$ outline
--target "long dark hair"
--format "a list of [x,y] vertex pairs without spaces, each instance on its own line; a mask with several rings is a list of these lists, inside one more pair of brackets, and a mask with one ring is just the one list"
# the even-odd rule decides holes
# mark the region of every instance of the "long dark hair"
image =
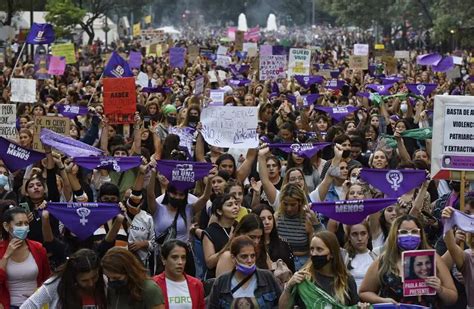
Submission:
[[10,233],[3,228],[3,223],[7,223],[8,224],[12,221],[14,220],[15,215],[19,214],[23,214],[27,215],[26,211],[23,208],[19,207],[12,207],[5,211],[3,214],[1,224],[2,222],[2,239],[7,241],[10,237]]
[[273,216],[273,228],[269,235],[270,237],[270,245],[268,246],[272,247],[272,244],[276,244],[280,242],[280,240],[276,226],[276,221],[274,215],[274,211],[273,207],[272,207],[267,204],[261,204],[254,209],[253,208],[253,213],[260,217],[260,215],[264,210],[268,210]]
[[58,272],[57,279],[52,282],[60,279],[57,290],[59,300],[60,308],[69,309],[81,309],[82,305],[81,296],[77,287],[76,275],[83,273],[86,273],[91,271],[98,270],[98,280],[93,291],[93,297],[99,308],[106,308],[105,283],[103,277],[102,270],[100,266],[100,260],[96,253],[89,249],[81,249],[71,255],[63,265],[59,267]]
[[[303,157],[304,161],[303,159],[302,169],[304,174],[307,175],[312,175],[314,169],[310,159],[306,158],[308,157]],[[287,161],[287,169],[294,168],[292,167],[297,167],[295,161],[294,161],[292,153],[291,152],[288,156]]]

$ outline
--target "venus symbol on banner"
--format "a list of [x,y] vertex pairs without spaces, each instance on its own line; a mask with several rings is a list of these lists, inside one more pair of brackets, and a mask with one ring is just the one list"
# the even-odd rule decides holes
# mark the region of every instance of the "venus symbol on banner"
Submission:
[[80,222],[84,227],[87,223],[89,221],[85,218],[90,215],[90,211],[91,213],[90,209],[83,207],[76,209],[76,212],[81,219],[80,218]]
[[418,84],[420,85],[416,85],[418,86],[416,87],[418,91],[419,91],[421,95],[424,95],[424,92],[426,88],[426,86],[422,84]]
[[391,184],[391,188],[395,191],[396,191],[400,188],[400,184],[403,182],[403,175],[400,171],[396,170],[391,170],[386,173],[386,178],[387,182]]

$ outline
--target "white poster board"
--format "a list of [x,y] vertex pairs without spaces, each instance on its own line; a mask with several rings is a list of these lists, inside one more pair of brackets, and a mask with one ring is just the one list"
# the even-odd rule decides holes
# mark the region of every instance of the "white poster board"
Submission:
[[8,139],[15,140],[17,135],[16,124],[16,112],[17,114],[16,104],[0,104],[0,136]]
[[354,44],[353,53],[353,55],[358,56],[367,56],[369,53],[369,45],[367,44]]
[[11,102],[33,103],[37,102],[36,101],[36,80],[32,79],[11,78]]
[[474,171],[474,97],[470,96],[463,96],[439,95],[435,97],[433,121],[433,137],[431,171],[431,175],[435,178],[442,178],[442,171]]
[[202,76],[200,76],[195,79],[195,83],[194,94],[197,95],[201,95],[204,91],[204,82],[205,84],[204,77]]
[[288,71],[288,76],[299,75],[310,75],[310,69],[311,51],[308,49],[291,48],[289,52]]
[[271,55],[267,56],[260,56],[259,71],[259,80],[261,81],[270,79],[285,78],[286,76],[286,56],[282,55]]
[[217,106],[221,106],[224,105],[225,91],[223,90],[211,90],[210,93],[210,101],[209,105]]
[[201,121],[203,126],[202,133],[205,140],[208,144],[219,147],[230,148],[254,148],[258,147],[259,141],[257,132],[258,118],[258,107],[215,106],[210,106],[202,110],[201,117]]
[[148,87],[149,81],[148,75],[147,74],[143,72],[139,72],[139,73],[136,78],[136,82],[135,83],[141,87],[144,88]]

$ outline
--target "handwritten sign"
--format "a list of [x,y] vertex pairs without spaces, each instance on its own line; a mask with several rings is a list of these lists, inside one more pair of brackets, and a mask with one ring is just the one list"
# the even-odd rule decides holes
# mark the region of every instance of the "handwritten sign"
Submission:
[[280,78],[286,78],[285,66],[286,68],[286,56],[282,55],[270,55],[268,56],[260,56],[260,76],[259,80],[275,79]]
[[205,141],[211,145],[219,147],[258,148],[259,141],[257,132],[258,116],[258,107],[245,107],[223,106],[211,106],[203,109],[201,116],[201,120],[203,127],[202,131]]
[[349,66],[351,69],[360,70],[367,70],[368,68],[368,56],[355,55],[351,55],[349,61]]
[[66,61],[66,64],[72,64],[76,63],[76,58],[74,44],[72,43],[67,43],[63,44],[56,44],[51,46],[51,51],[53,56],[61,56],[65,57]]
[[215,106],[220,106],[224,105],[224,101],[225,93],[223,90],[211,90],[210,93],[210,105]]
[[200,76],[195,79],[195,83],[194,94],[197,95],[201,95],[204,91],[204,85],[205,81],[203,76]]
[[16,104],[0,104],[0,136],[8,139],[15,140],[17,135],[16,124]]
[[311,51],[308,49],[291,48],[289,53],[288,76],[299,75],[310,75],[310,69]]
[[133,123],[133,119],[136,108],[136,99],[135,80],[132,76],[127,78],[103,78],[104,90],[104,113],[108,116],[110,124],[128,124]]
[[32,79],[11,78],[11,102],[36,103],[36,80]]
[[354,44],[353,55],[358,56],[368,56],[369,52],[369,45],[367,44]]
[[33,149],[40,151],[44,151],[44,147],[40,140],[41,129],[45,128],[66,136],[70,136],[70,119],[66,117],[48,116],[36,116],[34,122],[35,120],[33,135]]

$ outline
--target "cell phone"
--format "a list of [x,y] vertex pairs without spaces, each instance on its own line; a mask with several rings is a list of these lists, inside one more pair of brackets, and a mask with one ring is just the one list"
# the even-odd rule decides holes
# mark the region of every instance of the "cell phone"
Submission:
[[31,211],[28,203],[26,202],[22,202],[24,203],[20,203],[19,206],[20,207],[24,209],[26,213],[30,213]]
[[151,125],[151,117],[149,116],[144,116],[144,126],[145,128],[149,128]]

